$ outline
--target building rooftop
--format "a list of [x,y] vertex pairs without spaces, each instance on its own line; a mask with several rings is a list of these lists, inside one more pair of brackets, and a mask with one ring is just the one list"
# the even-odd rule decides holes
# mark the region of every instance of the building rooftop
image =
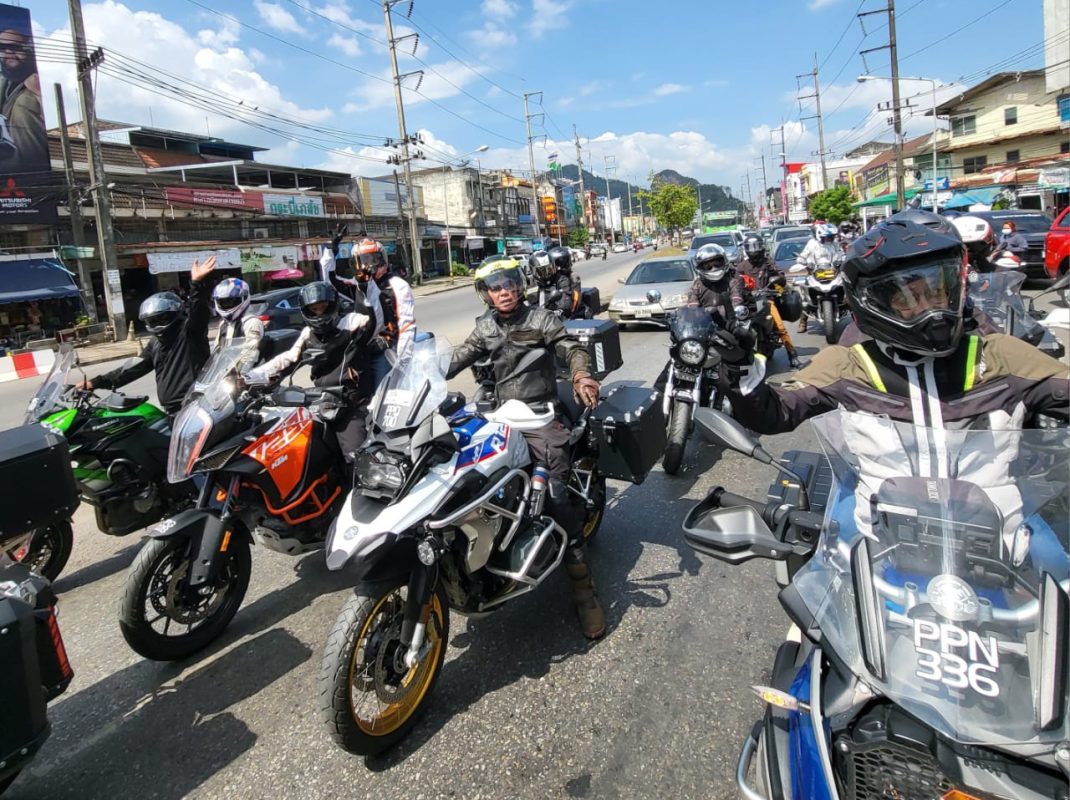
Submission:
[[1045,75],[1043,69],[1018,71],[996,73],[992,76],[939,105],[936,110],[937,115],[945,115],[953,111],[966,102],[1005,83],[1017,82],[1025,78],[1041,78]]

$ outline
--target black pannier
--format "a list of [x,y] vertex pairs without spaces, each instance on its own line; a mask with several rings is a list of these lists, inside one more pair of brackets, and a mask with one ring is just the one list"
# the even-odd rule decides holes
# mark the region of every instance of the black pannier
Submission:
[[0,505],[0,536],[7,537],[48,525],[60,519],[69,519],[79,504],[78,488],[73,475],[66,438],[37,424],[0,431],[0,485],[5,486],[5,500]]
[[600,380],[623,365],[618,324],[610,320],[591,319],[593,320],[570,320],[563,323],[569,334],[579,340],[589,355],[591,372],[594,378]]
[[590,426],[597,443],[599,472],[606,477],[623,480],[637,484],[642,483],[653,466],[661,458],[666,442],[666,424],[659,392],[649,387],[617,386],[610,389],[591,414]]

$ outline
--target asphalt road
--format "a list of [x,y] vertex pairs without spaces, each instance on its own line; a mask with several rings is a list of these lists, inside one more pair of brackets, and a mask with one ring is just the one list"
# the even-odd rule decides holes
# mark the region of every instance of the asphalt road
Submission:
[[[116,610],[126,570],[141,544],[138,534],[115,540],[98,533],[85,507],[77,512],[75,554],[55,587],[60,596],[60,622],[76,676],[69,691],[48,708],[54,731],[38,757],[6,794],[13,800],[119,798],[454,798],[735,798],[734,771],[741,741],[762,710],[748,687],[768,679],[769,665],[788,624],[777,603],[772,564],[754,561],[735,569],[695,555],[684,543],[679,528],[687,509],[720,482],[743,494],[761,497],[774,473],[769,468],[692,440],[680,476],[669,477],[656,468],[641,486],[612,482],[606,520],[591,549],[591,565],[610,622],[606,638],[590,645],[580,635],[563,576],[554,576],[539,590],[478,621],[453,616],[447,659],[427,712],[408,738],[384,757],[361,760],[334,747],[318,718],[316,681],[323,642],[351,587],[344,575],[328,572],[318,552],[294,559],[269,552],[254,552],[254,574],[244,606],[221,641],[198,658],[178,664],[147,663],[127,648],[117,628]],[[622,333],[626,365],[611,378],[651,384],[666,360],[667,333],[653,328]],[[478,308],[470,289],[421,299],[417,311],[426,326],[460,342]],[[0,427],[16,423],[34,387],[25,381],[0,386]],[[604,264],[579,265],[585,282],[615,281],[636,259],[619,255]],[[807,426],[791,434],[764,439],[771,452],[815,446]],[[814,334],[797,337],[804,358],[823,343]],[[151,394],[151,379],[131,387]],[[773,368],[785,369],[787,359],[779,352]]]

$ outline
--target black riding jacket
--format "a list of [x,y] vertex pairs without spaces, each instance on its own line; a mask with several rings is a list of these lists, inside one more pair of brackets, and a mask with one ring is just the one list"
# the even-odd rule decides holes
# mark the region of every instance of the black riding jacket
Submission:
[[115,369],[91,379],[95,388],[116,389],[153,371],[156,375],[157,397],[162,408],[170,415],[181,409],[183,399],[211,354],[208,336],[210,286],[203,281],[195,281],[191,283],[190,296],[184,319],[170,329],[153,337],[133,364]]
[[499,402],[515,399],[528,403],[544,403],[557,399],[555,354],[568,364],[573,378],[582,373],[589,374],[589,356],[578,341],[569,335],[560,319],[553,312],[522,303],[516,311],[507,318],[490,309],[477,319],[475,328],[463,344],[454,351],[448,373],[450,378],[482,359],[490,358]]

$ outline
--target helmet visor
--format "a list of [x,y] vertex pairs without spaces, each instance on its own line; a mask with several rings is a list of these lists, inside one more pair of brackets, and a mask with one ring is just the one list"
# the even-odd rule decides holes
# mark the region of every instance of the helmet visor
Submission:
[[238,307],[242,302],[243,298],[239,296],[235,297],[219,297],[215,299],[217,307],[221,310],[231,310]]
[[517,270],[511,269],[493,273],[482,280],[483,287],[490,294],[495,294],[508,291],[522,292],[523,284]]
[[180,312],[176,310],[166,310],[148,314],[142,317],[147,329],[151,331],[160,331],[166,328],[174,322],[178,317]]
[[962,275],[963,266],[961,258],[951,257],[910,268],[901,269],[891,274],[871,279],[859,279],[859,300],[869,309],[883,316],[908,323],[931,311],[957,311],[961,308],[963,288]]
[[382,252],[361,253],[358,256],[358,260],[359,266],[366,270],[373,270],[381,266],[385,265],[385,260]]

